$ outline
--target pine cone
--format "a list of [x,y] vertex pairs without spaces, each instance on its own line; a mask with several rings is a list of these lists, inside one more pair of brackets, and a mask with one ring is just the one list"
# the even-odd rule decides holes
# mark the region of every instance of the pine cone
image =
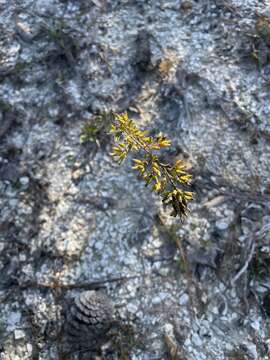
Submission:
[[115,321],[114,316],[114,309],[109,299],[102,293],[95,291],[85,291],[77,296],[74,301],[67,316],[66,329],[68,343],[72,346],[81,349],[86,348],[90,350],[98,350],[109,338],[108,333]]

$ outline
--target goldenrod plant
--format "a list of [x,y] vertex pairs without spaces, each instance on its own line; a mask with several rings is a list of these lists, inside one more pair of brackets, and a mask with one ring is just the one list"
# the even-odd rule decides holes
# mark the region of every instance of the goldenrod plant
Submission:
[[185,164],[181,159],[172,164],[161,161],[158,152],[162,149],[171,146],[171,141],[161,133],[154,137],[149,136],[147,131],[141,131],[129,117],[126,111],[124,114],[114,114],[114,119],[109,132],[114,135],[115,145],[113,148],[112,156],[117,159],[119,163],[123,162],[129,153],[135,153],[137,158],[133,158],[134,165],[133,169],[137,171],[146,184],[146,186],[151,185],[154,192],[161,196],[164,205],[172,207],[171,215],[175,217],[178,216],[182,219],[188,214],[188,202],[193,199],[193,194],[189,189],[192,176],[187,171]]

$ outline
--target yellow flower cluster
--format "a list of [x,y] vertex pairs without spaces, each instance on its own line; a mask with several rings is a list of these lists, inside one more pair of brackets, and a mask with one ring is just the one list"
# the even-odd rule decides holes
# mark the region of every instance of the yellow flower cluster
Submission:
[[113,148],[112,155],[121,163],[131,151],[137,153],[141,158],[133,158],[134,164],[133,169],[137,171],[146,184],[146,186],[151,184],[153,191],[160,195],[165,206],[172,206],[172,216],[178,216],[181,218],[187,215],[188,211],[188,202],[193,199],[193,193],[187,189],[191,181],[191,175],[187,173],[185,163],[179,159],[173,164],[166,164],[161,161],[156,153],[163,148],[171,146],[171,141],[162,134],[152,137],[148,136],[148,131],[141,131],[128,116],[128,113],[122,114],[115,114],[115,120],[111,127],[110,133],[113,133],[116,144]]

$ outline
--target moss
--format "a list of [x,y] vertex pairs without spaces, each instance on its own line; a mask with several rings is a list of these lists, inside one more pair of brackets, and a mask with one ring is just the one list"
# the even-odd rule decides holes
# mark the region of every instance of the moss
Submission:
[[76,162],[76,158],[75,154],[68,154],[66,158],[68,165],[69,166],[75,165],[74,164],[75,160]]
[[112,121],[112,113],[110,112],[105,112],[105,111],[100,114],[96,115],[84,124],[81,130],[80,141],[82,143],[89,143],[98,141],[107,134],[111,125]]
[[7,102],[0,98],[0,108],[2,112],[6,112],[10,110],[11,110],[12,107]]
[[49,28],[47,28],[47,33],[50,38],[57,42],[61,42],[61,39],[64,37],[62,36],[66,36],[65,31],[66,30],[68,29],[68,25],[63,21],[58,21],[53,27]]
[[230,351],[226,352],[225,356],[226,360],[249,360],[249,358],[246,354],[242,349],[237,348]]
[[256,252],[254,257],[253,258],[249,268],[250,272],[250,276],[256,278],[265,278],[270,276],[270,261],[269,254],[265,252],[263,252],[261,247],[259,247]]
[[262,15],[258,15],[256,21],[255,28],[257,36],[258,36],[268,43],[269,45],[270,41],[270,22],[267,17]]
[[118,359],[125,360],[131,359],[130,358],[130,354],[133,348],[137,347],[141,344],[136,334],[133,326],[129,323],[127,324],[120,324],[118,332],[114,338],[113,343],[113,348],[116,353],[117,353],[118,357]]
[[68,25],[64,22],[62,21],[58,21],[54,26],[46,29],[47,31],[47,35],[51,40],[57,44],[61,51],[61,54],[65,56],[67,60],[70,65],[73,64],[75,59],[76,59],[79,48],[79,44],[74,37],[70,34],[71,30]]

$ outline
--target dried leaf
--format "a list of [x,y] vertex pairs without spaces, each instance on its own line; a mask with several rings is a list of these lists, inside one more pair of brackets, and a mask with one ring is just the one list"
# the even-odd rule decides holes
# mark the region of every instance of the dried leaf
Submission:
[[166,334],[164,337],[165,343],[169,353],[170,357],[171,360],[186,360],[186,357],[183,350],[178,346],[172,337]]

